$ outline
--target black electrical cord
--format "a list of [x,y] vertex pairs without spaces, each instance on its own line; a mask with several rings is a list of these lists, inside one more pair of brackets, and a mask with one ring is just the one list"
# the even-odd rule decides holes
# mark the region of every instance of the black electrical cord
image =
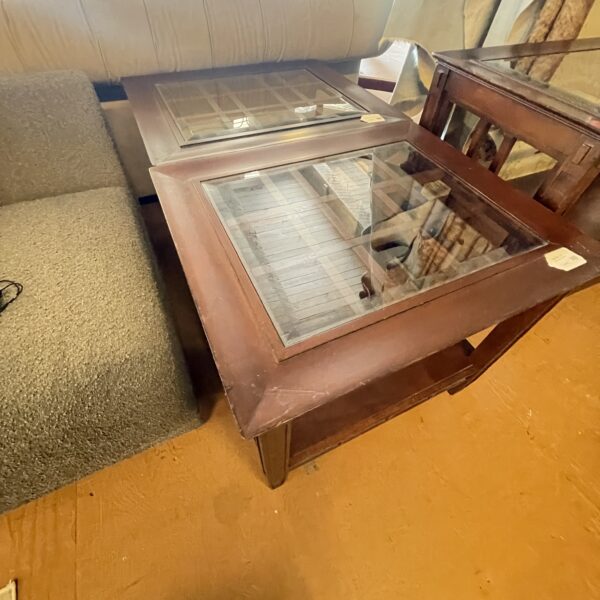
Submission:
[[0,280],[0,314],[20,295],[23,290],[23,285],[17,282],[9,280]]

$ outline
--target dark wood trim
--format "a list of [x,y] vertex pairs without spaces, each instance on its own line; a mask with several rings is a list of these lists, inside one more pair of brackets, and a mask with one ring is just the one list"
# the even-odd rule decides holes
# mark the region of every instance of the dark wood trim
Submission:
[[457,50],[438,52],[434,53],[435,58],[444,62],[451,62],[462,60],[474,60],[483,61],[546,55],[550,54],[596,50],[600,47],[600,37],[594,37],[571,40],[560,40],[535,43],[528,43]]
[[453,105],[448,98],[445,89],[446,80],[450,70],[442,65],[438,65],[434,74],[431,87],[426,99],[421,118],[421,125],[436,135],[441,136],[452,111]]
[[491,163],[489,168],[493,173],[498,174],[506,161],[516,141],[516,137],[506,134],[503,138],[499,148]]
[[[513,96],[504,89],[499,89],[468,74],[451,72],[447,79],[444,92],[450,102],[467,109],[481,118],[491,121],[505,132],[527,142],[540,144],[539,149],[550,155],[562,157],[569,155],[575,146],[579,146],[581,135],[588,134],[584,128],[576,124],[569,124],[565,118],[556,116],[540,107],[531,111],[531,104],[526,100]],[[545,127],[545,136],[541,137],[539,133],[541,127]]]
[[440,65],[456,72],[468,73],[480,81],[536,104],[560,117],[571,121],[600,136],[600,116],[594,115],[566,97],[555,95],[552,90],[531,81],[511,75],[499,69],[488,61],[529,56],[541,56],[546,54],[600,50],[600,37],[586,39],[528,44],[436,53],[435,56]]
[[441,135],[446,125],[452,106],[456,105],[501,128],[505,135],[525,142],[555,159],[558,163],[535,196],[540,202],[551,209],[563,214],[575,203],[600,172],[600,135],[567,118],[537,105],[531,100],[510,93],[506,86],[501,88],[475,75],[441,65],[437,69],[444,74],[442,89],[435,88],[426,103],[420,124],[437,135]]
[[474,156],[490,129],[491,123],[483,118],[480,118],[471,135],[467,149],[465,154],[470,158]]

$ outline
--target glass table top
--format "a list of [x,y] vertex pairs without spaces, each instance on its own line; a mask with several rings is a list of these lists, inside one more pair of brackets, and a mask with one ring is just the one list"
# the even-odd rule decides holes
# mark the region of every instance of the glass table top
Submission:
[[360,117],[365,111],[306,69],[285,70],[285,71],[225,76],[156,84],[156,88],[183,139],[183,146],[214,140],[254,134],[260,132],[285,129]]
[[545,244],[541,239],[455,179],[452,174],[435,165],[405,141],[312,161],[247,173],[202,183],[202,188],[215,209],[284,345],[288,346],[439,285],[464,276]]
[[533,84],[561,99],[589,112],[596,116],[600,116],[600,78],[598,74],[600,70],[600,49],[592,50],[524,57],[520,59],[508,58],[482,61],[487,65],[504,72],[508,72],[515,77]]

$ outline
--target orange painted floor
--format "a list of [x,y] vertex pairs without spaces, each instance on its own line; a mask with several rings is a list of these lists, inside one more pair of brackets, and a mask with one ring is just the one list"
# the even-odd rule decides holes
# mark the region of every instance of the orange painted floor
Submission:
[[600,285],[565,300],[480,381],[454,397],[443,394],[291,474],[286,485],[272,492],[263,482],[253,444],[240,439],[226,405],[220,401],[211,420],[199,430],[170,441],[0,517],[0,585],[13,576],[20,580],[20,600],[230,600],[373,600],[388,599],[431,600],[496,598],[506,600],[588,600],[600,597]]

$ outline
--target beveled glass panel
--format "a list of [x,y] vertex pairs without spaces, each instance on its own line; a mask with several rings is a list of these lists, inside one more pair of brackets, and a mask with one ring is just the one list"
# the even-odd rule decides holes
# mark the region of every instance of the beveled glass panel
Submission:
[[529,82],[563,100],[591,113],[596,116],[600,116],[600,78],[598,74],[600,70],[600,49],[585,51],[538,55],[517,59],[511,58],[482,61],[487,65],[504,72],[508,72],[515,77]]
[[297,69],[278,72],[235,75],[156,84],[156,88],[183,140],[183,146],[214,140],[253,134],[260,132],[292,128],[358,117],[366,112],[306,69]]
[[408,143],[402,142],[312,161],[204,182],[202,187],[218,215],[284,344],[288,346],[354,319],[545,244],[537,236],[456,180],[453,175],[431,162]]

